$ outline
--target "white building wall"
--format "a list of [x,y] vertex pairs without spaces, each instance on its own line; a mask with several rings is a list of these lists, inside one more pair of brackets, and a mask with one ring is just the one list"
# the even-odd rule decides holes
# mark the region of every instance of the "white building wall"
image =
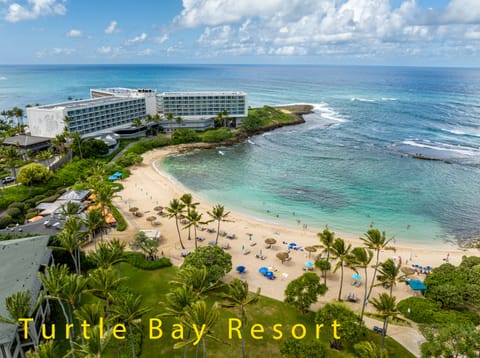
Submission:
[[66,115],[65,108],[61,107],[50,109],[44,109],[36,107],[27,108],[27,114],[29,125],[30,132],[32,136],[38,136],[50,138],[53,138],[57,135],[62,133],[66,125],[64,119]]
[[145,98],[146,109],[146,113],[151,115],[153,116],[157,114],[157,97],[155,92],[151,92],[153,93],[143,93],[143,94]]

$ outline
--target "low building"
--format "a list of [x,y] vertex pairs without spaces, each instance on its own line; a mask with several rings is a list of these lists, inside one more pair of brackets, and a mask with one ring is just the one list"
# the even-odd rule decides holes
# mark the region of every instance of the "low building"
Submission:
[[109,96],[85,100],[73,101],[35,107],[31,107],[27,108],[27,113],[30,131],[32,135],[52,138],[61,133],[67,128],[71,132],[77,132],[82,136],[91,136],[130,126],[135,118],[145,118],[146,114],[145,98],[137,97],[121,97]]
[[38,272],[42,272],[53,261],[51,253],[47,246],[49,239],[48,235],[28,238],[2,241],[0,243],[0,316],[9,318],[5,303],[5,298],[21,291],[29,291],[32,299],[31,315],[34,320],[29,326],[29,339],[25,340],[23,337],[23,328],[13,324],[0,322],[0,358],[10,358],[25,357],[25,352],[39,344],[39,329],[45,321],[47,316],[50,312],[50,308],[47,300],[44,300],[34,313],[33,310],[42,288],[41,282],[38,276]]
[[167,127],[172,125],[172,128],[183,127],[187,127],[197,129],[205,129],[213,127],[214,121],[218,114],[227,111],[225,118],[231,122],[232,126],[236,127],[240,125],[243,118],[248,117],[248,99],[246,93],[242,92],[165,92],[158,95],[158,107],[165,120],[170,112],[174,118],[180,117],[183,121],[178,122],[174,119]]
[[14,146],[23,152],[25,152],[28,150],[32,152],[36,152],[50,148],[51,144],[51,138],[47,137],[34,136],[26,135],[17,135],[10,137],[3,140],[3,145]]

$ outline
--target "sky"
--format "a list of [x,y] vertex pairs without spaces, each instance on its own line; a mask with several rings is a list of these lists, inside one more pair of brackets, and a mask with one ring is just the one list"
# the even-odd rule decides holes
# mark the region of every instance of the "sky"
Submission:
[[0,64],[83,64],[146,63],[231,64],[340,64],[436,66],[480,66],[480,0],[182,0],[0,0]]

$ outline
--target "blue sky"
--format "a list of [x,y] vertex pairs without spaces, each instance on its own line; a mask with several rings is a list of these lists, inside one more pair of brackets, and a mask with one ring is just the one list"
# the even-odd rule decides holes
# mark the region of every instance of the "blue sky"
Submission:
[[145,0],[0,0],[0,64],[166,63],[258,63],[291,64],[370,64],[393,65],[471,66],[480,66],[480,0],[182,0],[149,1]]

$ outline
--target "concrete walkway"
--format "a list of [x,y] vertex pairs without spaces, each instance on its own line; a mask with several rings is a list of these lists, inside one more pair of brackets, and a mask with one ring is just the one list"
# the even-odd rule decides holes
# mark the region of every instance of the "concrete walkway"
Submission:
[[[419,331],[416,326],[409,327],[407,326],[400,326],[389,324],[387,331],[387,336],[389,336],[395,340],[407,349],[413,354],[417,357],[421,357],[420,347],[423,342],[425,342],[425,338],[423,336]],[[369,317],[364,317],[365,326],[369,329],[373,329],[374,326],[383,327],[383,322]]]

